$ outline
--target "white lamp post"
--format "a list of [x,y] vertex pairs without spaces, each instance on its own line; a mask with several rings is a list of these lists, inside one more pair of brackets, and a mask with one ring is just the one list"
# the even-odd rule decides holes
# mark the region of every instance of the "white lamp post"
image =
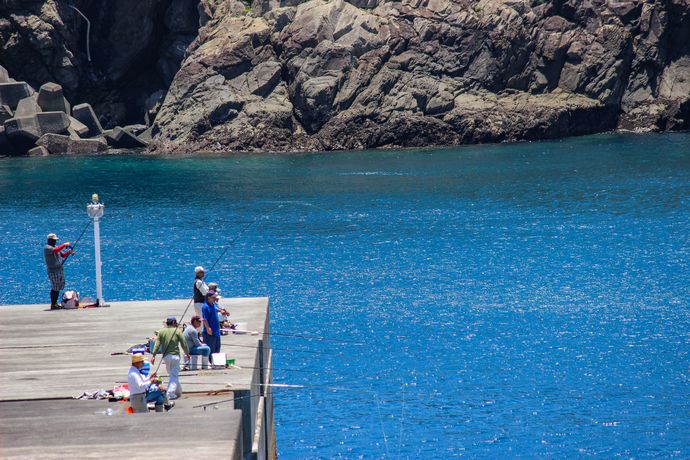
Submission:
[[93,219],[94,229],[95,260],[96,268],[96,280],[97,302],[97,306],[105,306],[105,301],[103,298],[102,290],[101,269],[100,238],[99,219],[104,215],[104,205],[99,200],[98,194],[93,193],[91,202],[87,206],[87,214]]

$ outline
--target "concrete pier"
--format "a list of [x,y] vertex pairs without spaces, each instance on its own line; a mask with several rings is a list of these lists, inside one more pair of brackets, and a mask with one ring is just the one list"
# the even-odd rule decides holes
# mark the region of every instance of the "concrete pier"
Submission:
[[[268,298],[222,299],[222,305],[230,311],[232,322],[245,322],[256,334],[232,334],[222,337],[222,350],[239,368],[190,371],[182,372],[180,379],[184,393],[170,413],[124,414],[125,404],[72,399],[82,393],[111,388],[126,381],[131,357],[125,353],[132,345],[145,343],[170,315],[180,318],[190,300],[115,302],[103,308],[49,311],[46,305],[24,305],[0,306],[0,446],[2,458],[154,458],[170,459],[209,454],[217,458],[260,459],[276,457],[271,384],[271,361]],[[187,322],[195,312],[191,305],[182,321]],[[167,382],[167,373],[163,364],[157,373]],[[115,413],[109,416],[105,413],[109,407]],[[195,406],[210,404],[205,410]]]

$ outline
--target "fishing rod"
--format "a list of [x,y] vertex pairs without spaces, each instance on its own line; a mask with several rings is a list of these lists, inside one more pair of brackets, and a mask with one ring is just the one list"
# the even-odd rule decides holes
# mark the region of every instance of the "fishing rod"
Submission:
[[279,336],[296,338],[300,338],[308,340],[314,340],[330,342],[343,344],[360,345],[366,345],[362,342],[349,341],[336,339],[331,339],[323,337],[317,336],[312,336],[293,334],[271,332],[267,332],[252,330],[224,329],[222,330],[236,334],[240,334],[245,333],[253,335],[275,336]]
[[262,347],[250,345],[244,345],[232,344],[227,347],[253,348],[251,349],[266,349],[271,350],[293,352],[297,352],[315,354],[321,355],[340,356],[344,353],[341,352],[337,353],[323,352],[324,351],[304,350],[298,349],[280,348],[268,347],[264,346]]
[[[282,202],[278,202],[277,205],[268,212],[263,214],[246,224],[234,238],[230,240],[230,241],[213,263],[210,268],[206,273],[211,273],[216,266],[225,255],[240,237],[258,222],[271,215],[279,209],[283,207],[286,203]],[[193,302],[193,297],[188,303],[182,315],[181,316],[178,324],[182,324],[184,318]],[[286,202],[289,204],[298,204],[317,208],[327,212],[325,209],[310,203],[300,202]],[[162,357],[153,373],[157,373],[163,361]],[[303,350],[292,350],[276,349],[274,350],[289,351],[308,352]],[[167,350],[167,345],[166,348],[162,354],[164,357]],[[329,354],[327,353],[311,352],[318,354]]]
[[[319,375],[323,374],[321,372],[305,370],[303,369],[282,368],[276,367],[264,367],[264,368],[245,366],[238,366],[236,365],[233,367],[239,370],[245,369],[260,370],[260,369],[274,371],[283,371]],[[211,369],[196,369],[199,370],[207,370],[213,372],[206,374],[192,373],[188,371],[182,372],[180,374],[180,378],[187,377],[207,376],[228,375],[233,374],[230,372],[217,372],[217,370]],[[203,382],[184,382],[186,386],[190,384],[195,385],[208,385],[213,383]],[[128,383],[127,381],[116,381],[115,383],[121,384]]]
[[237,397],[230,399],[216,401],[212,403],[203,404],[194,406],[191,407],[194,408],[203,408],[205,412],[207,406],[213,406],[217,404],[225,403],[229,402],[233,402],[241,400],[261,397],[264,395],[258,394],[254,395],[246,395]]
[[322,373],[321,372],[313,371],[302,369],[287,368],[273,367],[267,367],[259,368],[261,367],[244,366],[240,366],[235,364],[231,369],[237,369],[241,370],[243,369],[262,370],[260,369],[273,371],[277,370],[282,371],[294,372],[319,375]]
[[[92,222],[90,218],[87,224],[77,238],[74,243],[69,246],[69,247],[71,251],[70,255],[75,253],[75,248],[82,237],[85,233],[88,228],[91,224]],[[61,265],[64,266],[64,265],[68,259],[68,256],[61,261]]]
[[[283,206],[282,203],[274,208],[268,213],[263,214],[246,224],[234,238],[230,240],[226,247],[216,259],[211,266],[207,273],[211,273],[222,258],[238,239],[260,220],[261,220],[273,213],[276,210]],[[194,300],[193,296],[188,303],[182,315],[181,316],[178,324],[182,324],[183,320]],[[167,352],[168,344],[162,354],[161,360],[159,362],[154,373],[157,373],[163,361],[162,357],[165,356],[165,352]]]

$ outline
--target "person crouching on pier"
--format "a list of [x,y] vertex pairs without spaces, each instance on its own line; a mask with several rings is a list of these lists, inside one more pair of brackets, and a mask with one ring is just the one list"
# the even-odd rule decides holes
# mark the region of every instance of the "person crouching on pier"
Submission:
[[168,401],[165,391],[165,387],[156,385],[156,374],[153,373],[147,377],[142,374],[141,370],[144,365],[144,356],[141,354],[136,354],[132,356],[132,365],[128,374],[128,387],[130,391],[130,405],[134,413],[148,413],[147,402],[154,402],[156,412],[161,412],[169,410],[173,407],[174,403]]
[[186,341],[178,328],[178,324],[175,317],[168,317],[166,320],[166,327],[157,332],[157,336],[152,353],[151,366],[155,363],[156,354],[160,351],[167,370],[169,375],[169,379],[167,393],[168,399],[172,400],[178,398],[182,395],[182,388],[179,381],[180,363],[180,359],[179,348],[181,347],[188,361],[189,359],[189,351]]

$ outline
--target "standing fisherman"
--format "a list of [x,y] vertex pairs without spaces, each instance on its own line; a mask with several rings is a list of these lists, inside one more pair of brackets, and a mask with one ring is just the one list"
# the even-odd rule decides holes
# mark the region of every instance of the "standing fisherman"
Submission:
[[221,333],[217,310],[216,309],[216,291],[208,290],[206,297],[206,301],[203,306],[202,310],[203,326],[203,342],[209,346],[211,355],[211,364],[213,364],[213,359],[212,354],[220,352],[221,342]]
[[180,363],[180,359],[179,348],[181,347],[186,357],[187,362],[190,359],[189,350],[187,346],[187,342],[178,328],[178,324],[176,318],[171,316],[166,319],[166,327],[158,331],[156,341],[152,353],[151,366],[155,363],[156,353],[161,352],[169,375],[169,382],[167,392],[168,399],[171,400],[181,397],[182,393],[182,388],[179,381]]
[[44,248],[44,256],[47,269],[48,277],[51,283],[51,288],[50,295],[51,301],[50,310],[59,309],[58,301],[60,291],[65,287],[65,282],[63,266],[64,260],[74,251],[70,249],[70,242],[63,243],[62,245],[56,247],[58,236],[53,233],[47,234],[47,243]]
[[195,279],[193,289],[194,305],[195,311],[197,316],[202,316],[202,308],[206,299],[206,295],[209,289],[207,285],[204,281],[204,268],[201,266],[197,266],[195,269]]

